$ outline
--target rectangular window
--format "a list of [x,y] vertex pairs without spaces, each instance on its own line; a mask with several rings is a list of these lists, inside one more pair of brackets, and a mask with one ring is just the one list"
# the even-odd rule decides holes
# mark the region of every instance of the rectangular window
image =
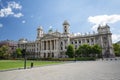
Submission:
[[75,44],[77,44],[77,41],[75,41]]
[[78,42],[81,43],[81,41]]
[[87,39],[87,43],[89,43],[89,39]]
[[73,44],[73,42],[70,43]]

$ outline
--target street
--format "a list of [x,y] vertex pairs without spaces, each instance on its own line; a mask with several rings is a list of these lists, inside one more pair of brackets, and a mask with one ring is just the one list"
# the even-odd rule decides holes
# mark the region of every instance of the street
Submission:
[[33,68],[24,70],[24,69],[19,70],[15,70],[11,71],[0,72],[0,80],[120,80],[120,60],[108,61],[104,61],[100,60],[102,61],[84,61],[70,62],[62,64],[57,65],[53,65],[40,67]]

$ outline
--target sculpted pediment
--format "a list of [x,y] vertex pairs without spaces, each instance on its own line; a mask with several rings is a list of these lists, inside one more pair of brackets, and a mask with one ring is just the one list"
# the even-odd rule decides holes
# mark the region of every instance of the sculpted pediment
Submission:
[[41,40],[45,39],[49,39],[58,38],[57,36],[50,34],[46,34]]
[[53,34],[57,36],[61,35],[61,33],[59,32],[54,32]]

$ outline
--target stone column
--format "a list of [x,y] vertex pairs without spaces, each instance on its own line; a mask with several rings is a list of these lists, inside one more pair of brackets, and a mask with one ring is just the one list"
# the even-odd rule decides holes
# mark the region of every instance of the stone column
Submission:
[[[64,40],[62,41],[63,45],[62,44],[63,51],[65,48],[65,44]],[[57,46],[57,42],[56,40],[56,44]]]
[[42,49],[41,50],[42,46],[41,48],[42,45],[42,41],[40,41],[40,52]]
[[53,50],[53,40],[51,40],[51,50]]
[[81,40],[81,46],[82,44],[82,38]]
[[48,50],[48,41],[46,41],[46,50]]
[[87,42],[86,37],[85,39],[85,45]]
[[46,45],[46,41],[44,41],[44,51],[46,47],[45,43]]
[[93,40],[93,44],[96,44],[96,41],[94,37]]
[[44,41],[42,41],[42,44],[41,49],[44,50]]
[[92,45],[91,42],[91,38],[89,38],[89,44]]
[[52,46],[51,41],[50,39],[50,50],[52,50]]
[[58,51],[58,40],[56,40],[56,48]]
[[77,49],[79,46],[79,40],[77,38]]
[[56,38],[54,41],[54,50],[56,50]]
[[44,49],[44,40],[43,42],[43,51]]

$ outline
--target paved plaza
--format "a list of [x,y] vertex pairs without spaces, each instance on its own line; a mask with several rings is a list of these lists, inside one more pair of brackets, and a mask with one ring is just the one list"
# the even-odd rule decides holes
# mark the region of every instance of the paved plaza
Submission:
[[29,69],[23,70],[25,69],[18,70],[8,71],[0,72],[0,80],[120,80],[120,60],[115,60],[117,61],[113,60],[115,61],[82,61],[74,62],[70,62],[63,64],[47,66],[42,67],[38,67],[30,69]]

